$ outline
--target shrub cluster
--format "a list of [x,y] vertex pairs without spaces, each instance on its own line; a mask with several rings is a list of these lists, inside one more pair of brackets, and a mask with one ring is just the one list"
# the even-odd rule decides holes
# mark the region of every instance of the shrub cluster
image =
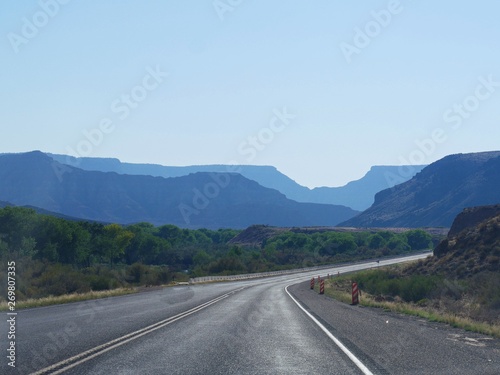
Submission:
[[439,284],[443,278],[439,276],[432,276],[414,275],[402,276],[398,271],[376,270],[370,270],[362,272],[356,274],[356,280],[360,288],[373,295],[386,295],[394,297],[399,296],[404,302],[418,302],[425,299],[431,298],[437,289]]
[[[150,286],[167,284],[173,280],[182,281],[187,281],[188,276],[182,273],[175,273],[166,266],[148,265],[137,263],[130,265],[95,265],[85,268],[81,268],[66,264],[54,263],[26,258],[20,258],[16,263],[16,299],[20,301],[31,298],[40,298],[75,293],[82,293],[115,289],[122,287]],[[3,272],[0,276],[0,296],[5,297],[7,293],[7,283],[6,276]]]

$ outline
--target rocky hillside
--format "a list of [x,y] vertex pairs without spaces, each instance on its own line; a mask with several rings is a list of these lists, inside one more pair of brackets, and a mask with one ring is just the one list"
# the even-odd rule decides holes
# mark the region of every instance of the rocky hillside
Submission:
[[452,225],[453,231],[434,249],[434,256],[410,269],[411,272],[417,272],[427,274],[442,274],[450,278],[465,278],[488,272],[492,272],[500,275],[500,208],[498,204],[494,206],[477,207],[464,210],[456,219]]
[[450,155],[428,166],[410,180],[391,189],[383,190],[376,195],[374,204],[368,209],[352,219],[340,224],[342,226],[369,227],[450,227],[455,217],[466,207],[496,204],[500,203],[500,151],[478,153]]
[[449,232],[448,237],[455,237],[462,231],[469,228],[472,228],[478,225],[483,221],[494,217],[500,215],[500,204],[498,205],[484,206],[476,207],[472,207],[464,209],[455,219]]

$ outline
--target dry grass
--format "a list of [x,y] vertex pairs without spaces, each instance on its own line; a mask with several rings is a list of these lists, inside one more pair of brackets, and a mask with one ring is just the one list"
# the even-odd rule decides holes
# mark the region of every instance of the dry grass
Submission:
[[[427,306],[420,306],[416,304],[399,301],[385,301],[370,295],[363,291],[360,300],[360,305],[370,307],[381,308],[390,311],[423,318],[433,322],[439,322],[448,324],[454,327],[459,328],[500,338],[500,324],[493,324],[477,321],[470,318],[461,316]],[[344,303],[351,303],[350,281],[346,282],[340,279],[331,281],[325,283],[325,294]]]
[[[29,299],[20,301],[16,301],[16,310],[27,308],[32,308],[60,304],[89,300],[136,293],[139,288],[120,288],[116,289],[103,291],[93,291],[86,293],[76,293],[57,296],[52,296],[36,299]],[[0,303],[0,311],[8,311],[8,305],[5,300]]]

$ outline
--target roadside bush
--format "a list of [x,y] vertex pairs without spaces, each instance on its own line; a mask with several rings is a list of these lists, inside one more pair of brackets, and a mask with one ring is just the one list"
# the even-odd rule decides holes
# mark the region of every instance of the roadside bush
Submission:
[[440,277],[436,276],[425,276],[419,275],[405,276],[399,275],[396,271],[376,270],[369,270],[371,271],[360,272],[355,275],[360,288],[373,295],[388,295],[394,297],[398,296],[403,300],[407,302],[417,302],[424,299],[429,298],[437,287]]
[[428,276],[415,275],[401,279],[401,285],[400,296],[404,301],[411,302],[417,302],[424,299],[428,298],[431,294],[437,287],[438,282],[438,278],[434,276]]
[[100,275],[92,275],[88,277],[89,285],[91,290],[98,291],[106,290],[110,289],[110,279],[104,276]]
[[139,283],[144,279],[146,272],[147,267],[141,263],[133,263],[128,269],[127,273],[128,277],[128,281],[132,283]]
[[[16,298],[20,301],[32,298],[40,298],[75,293],[83,293],[91,291],[98,291],[109,290],[121,287],[145,285],[159,285],[168,283],[174,275],[166,266],[148,266],[141,264],[135,264],[131,266],[120,266],[98,265],[82,269],[58,263],[54,264],[26,258],[16,261],[17,278],[19,281],[16,285]],[[0,301],[5,300],[7,293],[6,275],[0,273]]]

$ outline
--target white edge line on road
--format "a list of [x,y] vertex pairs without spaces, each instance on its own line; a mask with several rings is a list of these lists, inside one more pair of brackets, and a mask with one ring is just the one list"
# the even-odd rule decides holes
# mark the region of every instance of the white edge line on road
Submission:
[[365,375],[374,375],[360,360],[339,341],[332,333],[311,314],[294,298],[288,290],[289,285],[285,286],[285,290],[288,295],[297,305],[312,321],[318,325],[321,329],[351,360]]

